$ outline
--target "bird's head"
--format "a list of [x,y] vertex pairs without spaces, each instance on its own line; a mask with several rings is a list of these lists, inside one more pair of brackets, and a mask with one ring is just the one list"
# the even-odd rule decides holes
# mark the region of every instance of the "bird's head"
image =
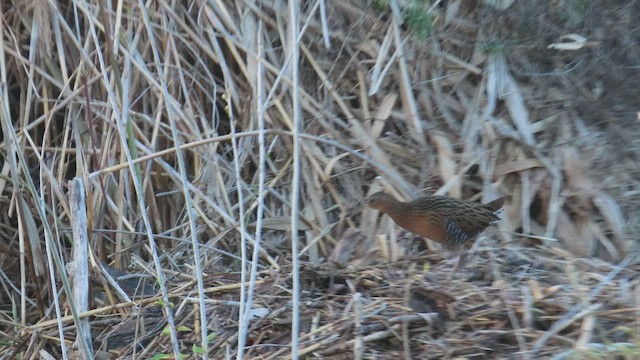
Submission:
[[384,192],[378,192],[371,196],[367,200],[367,205],[371,208],[376,209],[383,212],[391,206],[398,202],[394,197]]

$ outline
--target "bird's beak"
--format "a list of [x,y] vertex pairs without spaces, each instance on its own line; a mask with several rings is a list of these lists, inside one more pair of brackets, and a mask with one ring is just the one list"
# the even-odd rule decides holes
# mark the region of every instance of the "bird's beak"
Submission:
[[350,217],[355,215],[361,212],[365,206],[367,202],[366,200],[362,200],[360,201],[351,207],[347,210],[346,217]]

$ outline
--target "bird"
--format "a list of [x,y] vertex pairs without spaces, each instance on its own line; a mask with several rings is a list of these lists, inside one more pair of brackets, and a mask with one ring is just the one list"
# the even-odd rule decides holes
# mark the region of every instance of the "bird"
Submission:
[[367,206],[386,214],[399,226],[415,234],[442,244],[450,248],[457,248],[474,239],[489,226],[497,223],[500,219],[498,215],[504,204],[504,198],[499,198],[487,204],[482,204],[444,196],[426,196],[407,202],[400,201],[389,194],[384,192],[378,192],[367,199]]

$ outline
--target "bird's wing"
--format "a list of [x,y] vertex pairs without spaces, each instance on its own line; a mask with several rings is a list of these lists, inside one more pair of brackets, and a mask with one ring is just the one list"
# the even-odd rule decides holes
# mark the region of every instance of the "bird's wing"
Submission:
[[482,230],[479,230],[475,228],[463,229],[456,220],[448,216],[445,220],[446,240],[447,244],[451,246],[458,246],[463,244],[477,236]]

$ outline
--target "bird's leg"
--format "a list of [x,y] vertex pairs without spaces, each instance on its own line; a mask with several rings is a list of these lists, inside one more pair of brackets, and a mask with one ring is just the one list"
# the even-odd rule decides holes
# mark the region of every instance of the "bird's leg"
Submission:
[[[453,252],[455,257],[457,258],[453,268],[449,273],[447,277],[447,281],[448,281],[452,280],[453,276],[464,262],[467,257],[468,253],[466,248],[462,248],[458,249],[455,249]],[[466,264],[462,266],[462,269],[464,269]]]
[[473,244],[470,249],[463,247],[456,249],[455,252],[458,257],[453,269],[448,276],[447,280],[451,280],[453,274],[457,272],[462,263],[462,268],[460,269],[465,269],[467,264],[467,258],[472,259],[474,254],[477,250],[481,242],[484,238],[484,236],[480,236],[476,241],[473,241]]
[[[404,252],[403,260],[409,263],[416,263],[420,261],[425,252],[424,239],[418,236],[411,236],[410,239],[405,236],[398,238],[400,239],[399,244],[405,249]],[[412,235],[414,234],[408,233]]]

